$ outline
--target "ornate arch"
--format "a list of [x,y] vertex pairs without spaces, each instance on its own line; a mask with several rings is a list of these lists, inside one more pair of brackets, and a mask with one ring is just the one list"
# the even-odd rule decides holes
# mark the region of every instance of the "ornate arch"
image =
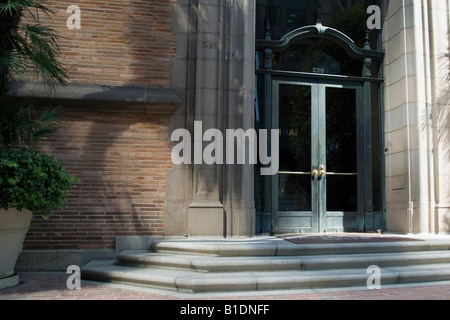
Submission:
[[366,36],[367,40],[364,48],[358,47],[350,37],[340,31],[330,27],[323,26],[319,20],[316,25],[305,26],[294,30],[286,34],[279,40],[271,40],[269,30],[267,30],[266,39],[256,40],[256,50],[271,50],[275,52],[284,50],[297,40],[309,38],[318,38],[330,41],[342,48],[351,58],[363,60],[367,58],[374,59],[382,59],[384,55],[383,51],[371,50],[368,41],[368,36]]

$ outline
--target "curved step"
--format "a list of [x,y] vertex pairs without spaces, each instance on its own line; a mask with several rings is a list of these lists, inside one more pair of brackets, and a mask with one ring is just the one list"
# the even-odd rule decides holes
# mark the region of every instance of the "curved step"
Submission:
[[117,258],[120,265],[124,266],[143,267],[160,267],[190,270],[201,272],[230,272],[253,271],[272,271],[295,270],[314,270],[352,268],[366,268],[371,265],[376,265],[380,267],[430,264],[443,263],[450,263],[450,251],[401,252],[395,253],[382,253],[338,255],[294,256],[234,257],[201,256],[163,253],[157,253],[145,251],[141,251],[125,250]]
[[201,272],[226,272],[249,271],[292,270],[301,270],[303,259],[296,256],[284,256],[286,257],[273,256],[259,257],[261,256],[245,257],[232,257],[204,256],[164,253],[156,252],[126,250],[119,254],[117,258],[120,265],[124,266],[145,267],[160,267],[181,269],[190,270]]
[[220,256],[224,257],[241,256],[281,256],[304,255],[339,254],[398,252],[429,251],[450,250],[450,240],[408,241],[394,242],[367,242],[345,243],[327,243],[305,244],[295,244],[281,239],[259,240],[252,240],[206,241],[204,240],[200,241],[188,239],[184,240],[162,240],[155,243],[151,246],[154,252],[164,252],[188,254]]
[[[82,279],[131,284],[142,286],[148,286],[184,292],[208,292],[229,291],[280,290],[308,288],[366,286],[370,275],[365,268],[340,269],[307,271],[286,271],[215,273],[204,274],[193,271],[160,269],[161,268],[141,268],[127,267],[114,265],[114,261],[92,261],[82,269]],[[439,281],[450,280],[450,264],[433,264],[433,265],[380,268],[380,285],[407,283],[414,283],[426,281]]]

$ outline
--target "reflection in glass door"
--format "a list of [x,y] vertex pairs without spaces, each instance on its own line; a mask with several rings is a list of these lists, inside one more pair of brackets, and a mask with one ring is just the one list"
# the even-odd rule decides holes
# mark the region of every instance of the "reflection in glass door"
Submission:
[[361,91],[356,88],[349,88],[325,86],[325,105],[320,112],[325,114],[325,121],[321,126],[321,133],[325,138],[325,158],[320,158],[323,171],[324,194],[322,195],[325,209],[321,211],[320,231],[362,231],[363,225],[363,209],[357,206],[362,204],[358,186],[363,175],[359,173],[358,160],[358,140],[358,123],[357,119],[358,109],[358,95]]
[[273,92],[273,126],[279,128],[280,139],[279,150],[280,167],[274,181],[272,200],[273,228],[275,232],[303,232],[356,231],[363,227],[363,216],[358,188],[361,178],[358,154],[358,109],[361,104],[361,87],[318,83],[305,83],[282,81],[274,81]]
[[[313,213],[317,212],[317,201],[313,198],[317,196],[317,186],[311,183],[312,142],[312,122],[311,114],[313,101],[312,96],[317,96],[317,88],[308,84],[304,85],[298,84],[280,83],[278,89],[278,112],[279,144],[279,152],[278,195],[278,212],[276,224],[278,229],[282,230],[310,232],[318,228],[318,215]],[[314,131],[316,126],[314,122]]]
[[327,211],[357,211],[357,150],[355,90],[326,87],[326,164],[327,172],[326,176],[327,180]]

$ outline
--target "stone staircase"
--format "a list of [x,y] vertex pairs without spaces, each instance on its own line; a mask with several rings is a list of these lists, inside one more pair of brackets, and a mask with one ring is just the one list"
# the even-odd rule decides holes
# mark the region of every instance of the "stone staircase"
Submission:
[[396,241],[384,242],[326,243],[296,244],[275,237],[257,237],[246,239],[180,239],[162,238],[152,243],[149,250],[122,250],[115,260],[96,260],[90,262],[82,268],[82,278],[88,280],[121,283],[193,293],[200,292],[249,291],[262,290],[277,290],[311,288],[351,287],[366,287],[368,280],[373,274],[369,266],[377,266],[380,275],[381,285],[450,280],[450,240]]

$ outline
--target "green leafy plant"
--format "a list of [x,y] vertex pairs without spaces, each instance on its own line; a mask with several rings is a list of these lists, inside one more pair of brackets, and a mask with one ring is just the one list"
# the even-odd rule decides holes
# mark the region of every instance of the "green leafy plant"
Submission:
[[26,147],[19,147],[21,148],[5,150],[0,153],[0,195],[0,208],[7,210],[10,208],[17,208],[18,210],[27,209],[35,213],[42,212],[44,218],[48,218],[52,214],[54,210],[61,210],[65,208],[64,199],[66,198],[68,189],[76,179],[66,173],[59,162],[50,155],[44,155]]

